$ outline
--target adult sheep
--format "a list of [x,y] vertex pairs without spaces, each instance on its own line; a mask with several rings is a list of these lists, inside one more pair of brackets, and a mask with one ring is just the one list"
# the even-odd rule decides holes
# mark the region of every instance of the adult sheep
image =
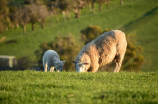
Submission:
[[60,61],[60,58],[58,54],[53,50],[48,50],[44,53],[43,58],[43,63],[44,71],[47,72],[47,70],[51,72],[55,71],[54,70],[54,66],[58,71],[62,71],[63,69],[63,63],[66,61]]
[[127,45],[126,37],[124,33],[122,31],[118,30],[114,30],[112,31],[106,32],[102,34],[92,41],[84,46],[79,53],[74,62],[73,60],[72,62],[75,63],[75,68],[77,72],[95,72],[99,69],[98,68],[109,63],[114,60],[115,64],[115,68],[114,68],[113,72],[119,72],[121,67],[122,63],[125,53]]

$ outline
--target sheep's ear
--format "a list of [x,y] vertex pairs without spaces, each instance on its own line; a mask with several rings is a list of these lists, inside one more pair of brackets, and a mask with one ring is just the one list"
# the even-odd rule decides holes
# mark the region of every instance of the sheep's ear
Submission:
[[89,65],[89,63],[82,63],[85,65]]
[[65,61],[60,61],[64,63],[67,61],[63,60]]
[[72,61],[74,63],[78,63],[76,61]]

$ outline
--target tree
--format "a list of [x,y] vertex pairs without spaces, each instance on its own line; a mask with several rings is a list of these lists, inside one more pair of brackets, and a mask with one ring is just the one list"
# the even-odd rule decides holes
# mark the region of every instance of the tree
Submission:
[[30,13],[29,12],[30,20],[29,22],[32,24],[32,29],[34,32],[35,28],[35,23],[40,22],[41,22],[41,27],[44,28],[44,21],[47,16],[48,16],[48,12],[46,6],[44,2],[39,0],[25,0],[25,6],[29,9]]
[[[73,1],[71,0],[58,0],[58,9],[59,7],[62,12],[64,21],[65,21],[67,17],[68,17],[68,20],[71,16],[70,17],[70,12],[73,7]],[[67,15],[68,15],[68,16],[67,16]]]
[[13,30],[16,25],[18,28],[18,16],[17,7],[14,6],[10,6],[9,8],[10,14],[9,12],[9,17],[11,21],[12,25],[12,28]]
[[73,1],[73,7],[74,5],[73,10],[75,14],[75,17],[78,18],[80,17],[80,12],[83,7],[84,9],[85,3],[87,1],[81,0],[76,0],[78,1],[74,0]]
[[123,0],[120,0],[120,4],[123,5]]
[[108,0],[97,0],[97,1],[99,4],[99,11],[102,11],[102,5]]
[[110,0],[106,0],[106,8],[109,9],[109,4]]
[[37,5],[33,3],[34,4],[31,4],[27,5],[27,7],[30,11],[30,21],[29,21],[32,25],[32,29],[34,32],[35,28],[35,23],[37,23],[38,22],[40,17],[39,16],[38,10],[40,10],[40,7]]
[[0,0],[0,33],[2,33],[5,29],[6,31],[11,24],[11,20],[10,22],[9,14],[8,1],[6,0]]
[[48,7],[48,12],[49,10],[50,14],[52,14],[56,17],[56,21],[59,22],[59,19],[57,15],[59,14],[59,10],[58,6],[59,0],[51,0],[49,1],[45,1],[46,6]]
[[49,49],[54,50],[58,53],[61,59],[62,60],[66,60],[66,62],[64,64],[64,70],[66,71],[70,71],[74,70],[74,63],[73,65],[72,60],[75,60],[75,58],[77,55],[79,51],[80,47],[75,40],[71,35],[67,35],[69,36],[62,37],[62,38],[57,36],[57,37],[54,38],[54,41],[53,41],[49,43],[45,42],[46,43],[41,44],[40,48],[41,49],[35,52],[36,53],[38,57],[37,57],[39,61],[39,65],[40,64],[42,63],[42,59],[41,61],[44,52]]
[[41,23],[41,27],[43,30],[44,26],[45,18],[49,15],[48,11],[46,7],[46,5],[41,5],[39,11],[39,20]]
[[96,0],[92,0],[92,13],[94,13],[94,9]]
[[28,6],[23,5],[25,6],[21,6],[19,7],[17,12],[18,16],[18,22],[21,27],[22,25],[23,31],[24,35],[26,32],[26,25],[30,20],[30,10],[26,7]]

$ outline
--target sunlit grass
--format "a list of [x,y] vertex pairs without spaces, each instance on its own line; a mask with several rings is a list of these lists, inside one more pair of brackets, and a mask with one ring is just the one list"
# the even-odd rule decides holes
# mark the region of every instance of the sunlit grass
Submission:
[[[61,36],[59,37],[65,36],[69,34],[73,35],[76,39],[76,41],[78,41],[82,42],[83,41],[79,40],[80,36],[80,31],[90,25],[99,25],[103,30],[108,28],[111,29],[121,29],[121,27],[123,27],[127,25],[130,27],[130,23],[142,17],[147,13],[157,6],[157,0],[151,0],[153,1],[145,0],[126,0],[122,6],[119,4],[119,0],[116,0],[111,2],[107,11],[106,6],[107,5],[103,5],[103,9],[102,12],[98,11],[98,6],[96,5],[95,9],[95,13],[91,13],[89,8],[87,6],[85,9],[81,10],[81,15],[79,19],[74,18],[74,14],[72,12],[72,17],[71,19],[64,22],[60,13],[59,18],[60,22],[56,22],[55,17],[51,17],[47,18],[44,29],[41,29],[40,24],[36,24],[36,28],[34,32],[31,29],[31,24],[28,24],[26,30],[26,34],[23,34],[23,31],[21,27],[14,29],[10,29],[2,34],[0,35],[0,39],[4,37],[6,38],[1,42],[0,43],[0,54],[3,55],[13,55],[17,57],[18,59],[22,57],[27,57],[31,62],[35,62],[37,61],[35,51],[39,49],[39,47],[42,43],[47,42],[53,41],[54,37],[57,36]],[[141,24],[141,25],[134,29],[130,31],[127,32],[130,34],[135,34],[136,37],[139,45],[143,46],[143,53],[145,56],[146,61],[145,66],[143,69],[145,71],[153,71],[157,70],[158,66],[156,62],[157,57],[158,45],[156,40],[158,35],[157,36],[158,31],[157,26],[158,22],[157,20],[157,16],[151,20],[146,21]],[[132,26],[138,26],[137,22]],[[7,41],[15,41],[14,43],[10,43]]]
[[52,73],[47,72],[47,73],[43,72],[29,71],[0,71],[0,103],[4,104],[26,103],[24,104],[33,103],[38,103],[69,104],[74,104],[79,103],[86,104],[99,103],[103,104],[108,103],[117,103],[124,104],[131,103],[129,104],[138,103],[154,103],[154,104],[158,103],[158,90],[157,92],[158,84],[158,72],[142,73],[128,73],[130,72],[113,73],[109,72],[90,73],[63,72],[59,73],[56,72]]

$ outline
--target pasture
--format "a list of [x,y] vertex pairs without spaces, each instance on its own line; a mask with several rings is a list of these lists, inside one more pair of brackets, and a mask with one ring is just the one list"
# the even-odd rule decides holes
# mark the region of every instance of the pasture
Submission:
[[36,56],[35,51],[38,50],[40,45],[45,42],[52,42],[55,36],[61,36],[59,37],[65,36],[69,34],[73,35],[76,39],[76,43],[77,42],[79,41],[80,31],[90,25],[97,25],[101,27],[103,28],[101,29],[119,29],[124,31],[129,34],[134,34],[137,41],[136,45],[137,44],[143,46],[143,54],[145,58],[145,63],[143,69],[142,67],[142,71],[150,72],[151,71],[157,71],[158,68],[157,61],[156,62],[158,56],[157,51],[158,53],[158,43],[157,45],[158,33],[157,25],[158,23],[158,17],[157,13],[158,9],[158,1],[156,0],[148,1],[150,0],[125,0],[123,5],[122,6],[119,4],[119,0],[117,0],[112,2],[109,4],[109,8],[107,11],[106,6],[107,5],[103,5],[103,10],[100,12],[98,9],[98,5],[96,5],[95,9],[95,13],[91,13],[88,7],[82,10],[81,11],[81,15],[79,19],[74,18],[74,14],[72,14],[72,18],[69,20],[64,22],[60,13],[59,18],[60,22],[56,22],[55,17],[50,16],[52,17],[47,18],[44,29],[41,29],[40,25],[36,23],[36,27],[35,31],[31,31],[31,25],[29,24],[27,25],[26,30],[26,34],[23,34],[23,31],[21,27],[14,29],[10,29],[2,34],[0,36],[0,54],[3,55],[14,55],[19,59],[23,59],[23,58],[30,63],[30,66],[37,66],[37,61],[38,61]]
[[3,104],[47,104],[103,104],[158,104],[158,72],[146,72],[135,73],[125,72],[115,73],[109,72],[87,73],[65,72],[58,73],[53,71],[53,73],[37,71],[25,70],[27,71],[0,71],[0,103]]

